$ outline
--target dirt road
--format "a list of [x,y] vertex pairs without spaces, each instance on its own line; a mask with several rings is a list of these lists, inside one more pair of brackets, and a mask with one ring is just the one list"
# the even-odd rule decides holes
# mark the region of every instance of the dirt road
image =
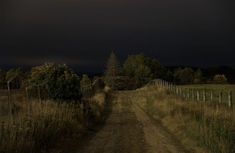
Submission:
[[77,153],[185,153],[184,149],[174,137],[173,135],[168,132],[158,123],[148,116],[144,110],[139,107],[138,102],[132,100],[137,98],[132,98],[132,96],[136,96],[134,92],[126,91],[128,92],[118,92],[114,94],[114,99],[112,102],[112,110],[109,116],[106,121],[105,125],[85,144],[83,146]]

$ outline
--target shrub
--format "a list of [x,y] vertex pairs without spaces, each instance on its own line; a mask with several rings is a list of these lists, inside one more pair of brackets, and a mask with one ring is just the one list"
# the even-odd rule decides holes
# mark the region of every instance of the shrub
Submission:
[[213,79],[213,83],[222,84],[227,83],[228,80],[227,79],[225,75],[223,74],[218,74],[214,76]]
[[88,76],[89,75],[83,74],[82,78],[80,82],[81,89],[82,88],[84,88],[91,85],[91,81]]
[[167,71],[157,60],[150,58],[147,57],[141,54],[137,55],[132,55],[128,57],[124,63],[123,67],[124,75],[127,76],[133,80],[134,80],[135,84],[133,87],[133,88],[137,88],[142,86],[146,84],[151,80],[155,78],[159,78],[168,79]]
[[197,84],[202,83],[203,78],[202,73],[202,72],[199,68],[196,72],[195,70],[193,83]]
[[72,100],[76,101],[80,99],[81,96],[80,91],[80,81],[79,76],[72,71],[69,67],[64,64],[54,64],[50,63],[52,64],[47,64],[40,66],[39,66],[32,68],[31,75],[30,84],[33,89],[37,90],[37,88],[41,88],[40,89],[45,91],[48,93],[48,97],[55,100],[64,100],[68,101]]
[[174,77],[176,82],[180,83],[181,84],[188,84],[193,82],[194,78],[194,73],[193,69],[189,68],[183,68],[185,69],[178,68],[180,69],[175,70]]

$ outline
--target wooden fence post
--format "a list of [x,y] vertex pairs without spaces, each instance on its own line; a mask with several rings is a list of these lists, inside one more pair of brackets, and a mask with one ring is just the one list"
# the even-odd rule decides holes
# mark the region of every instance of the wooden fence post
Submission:
[[182,97],[185,99],[186,98],[185,93],[185,89],[183,89],[182,92]]
[[11,94],[10,83],[8,80],[7,84],[8,92],[8,106],[10,119],[12,120],[12,114],[13,116],[12,111],[12,107]]
[[28,87],[25,88],[26,98],[26,102],[30,101],[29,100],[28,89]]
[[204,88],[203,93],[203,101],[206,102],[206,90]]
[[10,95],[11,97],[10,88],[10,82],[8,80],[7,84],[8,94],[8,105],[10,108]]
[[195,99],[195,90],[193,89],[191,89],[191,95],[193,102]]
[[176,91],[177,93],[177,87],[178,86],[174,85],[174,93],[177,94]]
[[184,95],[184,89],[181,88],[181,97],[184,98],[185,98]]
[[213,90],[211,90],[210,97],[210,101],[213,102]]
[[190,100],[190,89],[185,90],[187,91],[187,100]]
[[223,93],[221,91],[219,94],[219,103],[223,103],[222,102]]
[[197,91],[197,101],[200,101],[200,94],[198,90]]
[[14,107],[13,109],[14,103],[12,100],[11,91],[10,83],[12,82],[8,81],[7,83],[8,91],[8,100],[9,112],[10,120],[13,124],[13,111]]
[[232,107],[232,92],[231,90],[228,94],[228,106],[231,107]]

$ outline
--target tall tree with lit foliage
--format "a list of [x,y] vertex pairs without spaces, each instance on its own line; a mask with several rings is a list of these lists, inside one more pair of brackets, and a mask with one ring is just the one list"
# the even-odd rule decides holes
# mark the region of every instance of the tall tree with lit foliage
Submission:
[[121,73],[121,68],[119,64],[118,60],[114,52],[111,52],[111,54],[108,60],[106,69],[105,74],[105,84],[113,89],[116,89],[116,85],[117,85],[116,81],[120,75]]

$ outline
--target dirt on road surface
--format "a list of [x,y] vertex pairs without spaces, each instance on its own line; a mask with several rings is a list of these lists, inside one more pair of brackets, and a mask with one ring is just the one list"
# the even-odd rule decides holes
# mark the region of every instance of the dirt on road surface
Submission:
[[114,97],[112,102],[112,110],[105,123],[103,127],[92,137],[76,152],[79,153],[185,153],[184,149],[180,143],[175,139],[173,135],[163,128],[160,123],[158,123],[151,118],[147,114],[144,110],[139,107],[137,102],[133,100],[132,96],[136,96],[135,95],[134,91],[123,91],[114,93]]

